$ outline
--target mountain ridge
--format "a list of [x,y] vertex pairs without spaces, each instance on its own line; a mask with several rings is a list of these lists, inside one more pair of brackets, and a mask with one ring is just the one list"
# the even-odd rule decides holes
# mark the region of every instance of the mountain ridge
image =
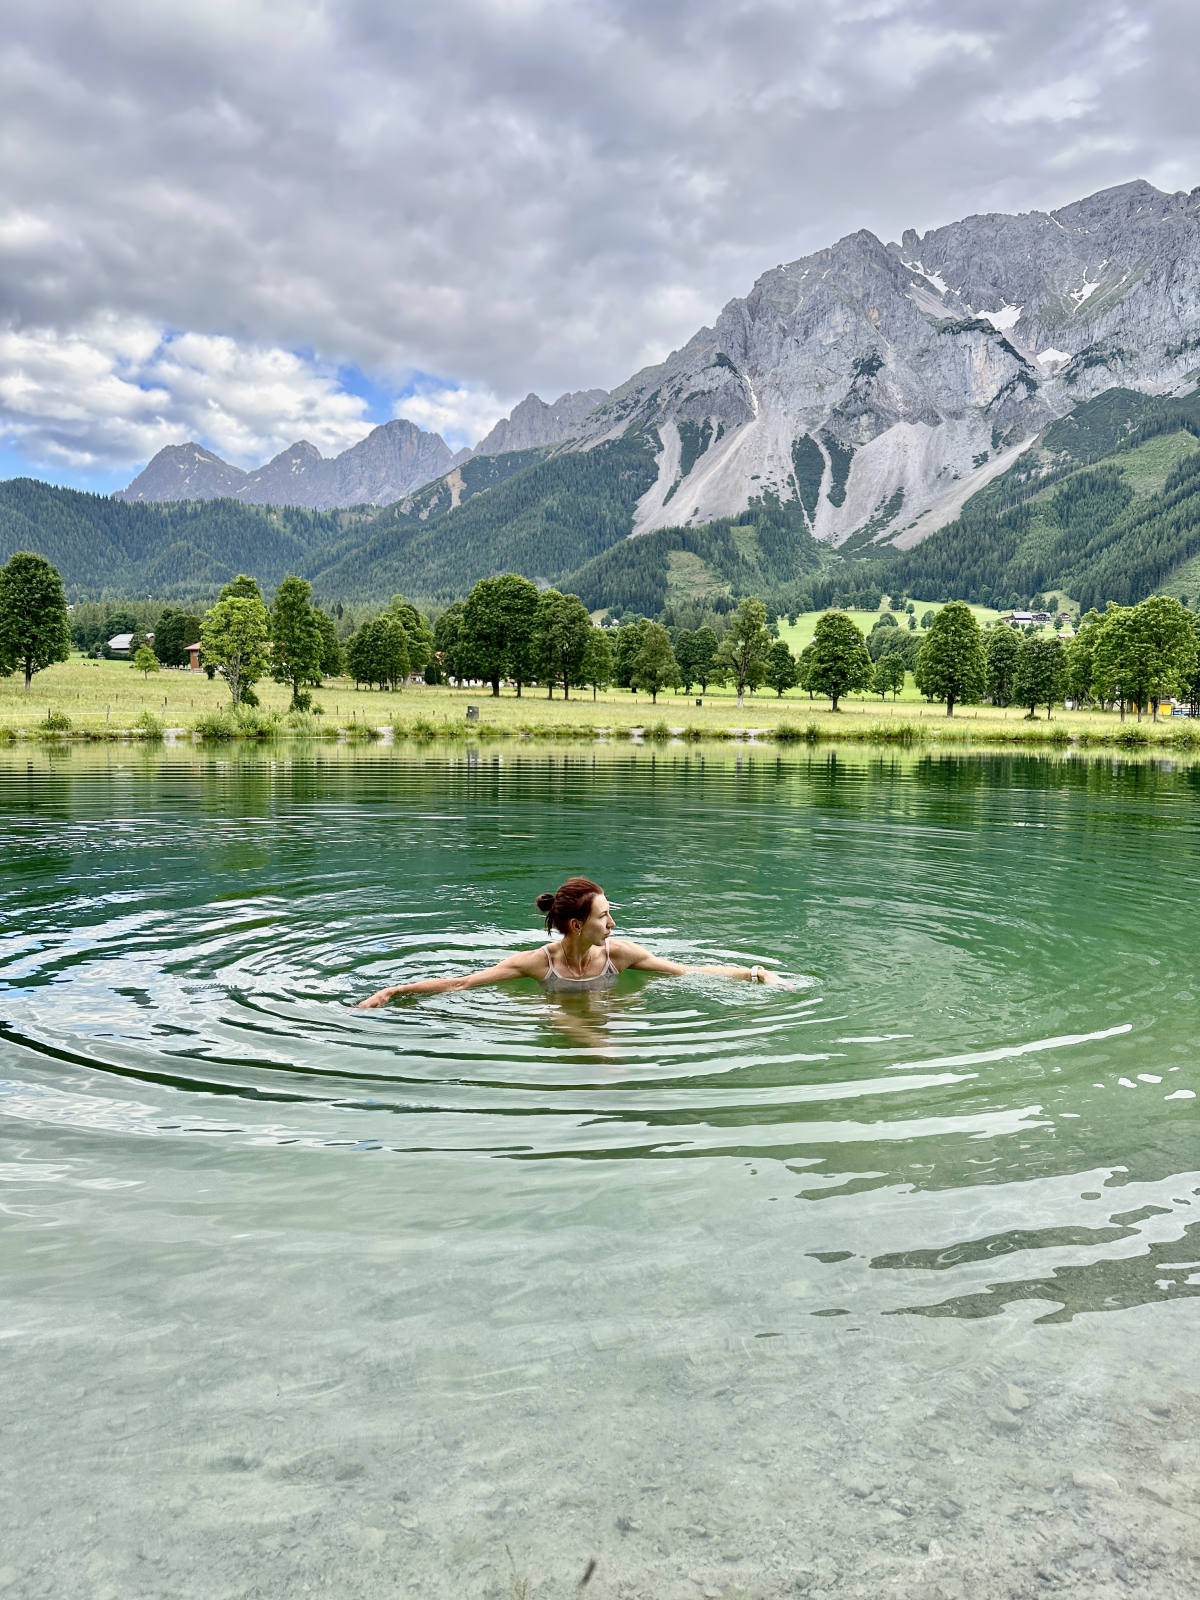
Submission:
[[426,432],[407,419],[398,417],[371,430],[364,438],[332,458],[326,458],[307,439],[298,440],[258,468],[248,471],[231,465],[195,441],[164,447],[114,500],[155,503],[231,498],[247,504],[294,506],[321,511],[394,503],[479,455],[503,453],[563,442],[608,392],[598,389],[565,393],[549,405],[532,392],[494,426],[477,447],[453,452],[439,434]]

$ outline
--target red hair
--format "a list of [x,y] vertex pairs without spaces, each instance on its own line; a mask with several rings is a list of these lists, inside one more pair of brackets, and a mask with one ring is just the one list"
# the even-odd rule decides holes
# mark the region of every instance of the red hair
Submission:
[[544,915],[547,933],[554,927],[562,934],[568,934],[571,920],[586,921],[590,915],[595,897],[604,893],[598,884],[583,877],[573,877],[562,884],[555,893],[544,893],[537,896],[536,904],[538,911]]

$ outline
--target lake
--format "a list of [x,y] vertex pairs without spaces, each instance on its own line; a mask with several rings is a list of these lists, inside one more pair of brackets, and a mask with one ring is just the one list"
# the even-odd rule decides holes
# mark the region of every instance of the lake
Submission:
[[[2,1592],[7,1596],[346,1596],[877,1597],[1194,1594],[1200,1550],[1200,1160],[1196,999],[1200,765],[1084,757],[510,745],[502,749],[10,749],[0,753],[4,989],[0,1031],[4,1404]],[[679,960],[767,961],[796,983],[792,991],[628,974],[609,996],[547,997],[531,982],[356,1013],[349,1006],[384,982],[461,970],[542,941],[533,898],[577,871],[604,885],[622,930]]]

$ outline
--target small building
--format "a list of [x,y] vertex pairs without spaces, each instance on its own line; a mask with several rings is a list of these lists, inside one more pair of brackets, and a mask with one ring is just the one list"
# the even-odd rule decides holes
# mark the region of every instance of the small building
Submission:
[[200,660],[201,642],[184,646],[185,653],[189,656],[188,670],[198,672],[202,670]]
[[[114,636],[107,641],[107,648],[114,655],[130,655],[132,641],[134,634],[126,632]],[[147,633],[143,636],[148,643],[152,644],[155,637],[153,633]]]

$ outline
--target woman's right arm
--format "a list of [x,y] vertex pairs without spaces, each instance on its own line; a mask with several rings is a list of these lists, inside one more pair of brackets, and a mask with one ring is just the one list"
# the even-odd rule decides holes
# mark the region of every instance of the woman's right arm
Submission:
[[384,988],[358,1004],[354,1009],[379,1009],[394,999],[406,995],[425,995],[456,991],[499,983],[523,976],[539,977],[543,975],[546,962],[545,954],[540,950],[516,953],[503,959],[492,967],[461,976],[429,979]]

